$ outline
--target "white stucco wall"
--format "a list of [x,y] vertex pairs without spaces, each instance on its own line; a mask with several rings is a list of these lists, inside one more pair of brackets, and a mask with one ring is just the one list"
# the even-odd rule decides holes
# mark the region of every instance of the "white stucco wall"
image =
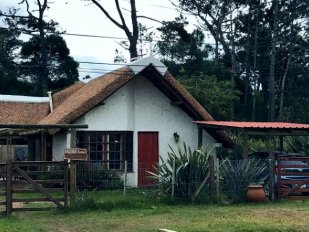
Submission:
[[[137,141],[138,132],[148,131],[159,132],[159,155],[166,158],[170,144],[173,148],[177,148],[178,144],[182,146],[184,142],[193,149],[197,149],[198,137],[198,130],[196,124],[192,123],[193,119],[188,115],[179,107],[171,104],[171,100],[167,97],[147,79],[143,77],[137,77],[128,83],[103,102],[105,103],[96,107],[75,121],[76,124],[84,123],[90,125],[87,130],[130,131],[134,131],[133,140],[133,161],[134,163],[133,170],[137,170],[137,150],[138,146]],[[56,158],[60,159],[66,144],[65,141],[65,135],[54,136],[53,150]],[[205,132],[203,132],[203,145],[215,142],[213,138]],[[129,174],[128,178],[130,185],[137,185],[137,172]],[[179,142],[177,145],[173,136],[174,132],[177,132],[179,136]]]
[[54,160],[58,161],[63,160],[64,156],[64,152],[66,147],[66,134],[57,134],[53,136],[53,145],[52,149],[53,153],[53,160]]

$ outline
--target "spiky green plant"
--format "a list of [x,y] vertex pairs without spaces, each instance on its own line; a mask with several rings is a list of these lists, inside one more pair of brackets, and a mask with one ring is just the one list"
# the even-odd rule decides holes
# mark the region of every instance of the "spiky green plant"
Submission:
[[227,192],[229,198],[234,202],[245,202],[245,196],[247,189],[249,185],[261,185],[266,180],[268,176],[267,167],[267,162],[264,160],[257,159],[235,160],[225,159],[220,166],[220,173],[223,180],[224,187]]
[[297,153],[302,153],[307,156],[309,156],[309,138],[305,136],[286,136],[284,140],[284,147],[285,151]]
[[152,176],[158,180],[161,186],[160,191],[161,194],[171,194],[172,189],[173,171],[173,163],[175,163],[175,182],[174,186],[175,196],[193,201],[205,188],[207,181],[209,177],[209,156],[212,150],[207,152],[202,148],[198,150],[192,151],[184,142],[183,147],[184,148],[178,147],[177,154],[171,146],[166,159],[164,159],[160,155],[160,162],[161,164],[157,167],[155,172],[149,172]]

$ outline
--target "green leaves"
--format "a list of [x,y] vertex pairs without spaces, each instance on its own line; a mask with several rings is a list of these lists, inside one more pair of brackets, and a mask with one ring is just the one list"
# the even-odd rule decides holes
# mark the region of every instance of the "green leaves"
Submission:
[[258,159],[234,160],[227,159],[223,161],[220,167],[221,176],[223,180],[224,186],[227,190],[228,196],[232,201],[237,202],[245,202],[245,196],[248,186],[253,184],[260,185],[264,183],[268,176],[267,161]]
[[[171,193],[173,181],[173,176],[175,176],[175,196],[181,198],[193,201],[204,188],[205,185],[209,176],[209,156],[212,150],[207,152],[203,149],[197,150],[192,151],[190,147],[187,147],[184,142],[183,147],[179,146],[177,152],[174,151],[172,147],[170,147],[170,152],[168,152],[166,160],[160,155],[160,164],[157,168],[155,173],[148,172],[153,176],[151,177],[158,179],[161,186],[161,190],[158,194],[165,195],[170,195]],[[175,175],[173,175],[173,166],[175,162]]]
[[232,83],[229,81],[218,81],[216,77],[212,76],[201,75],[201,76],[189,78],[182,78],[180,77],[179,81],[208,111],[212,116],[218,120],[227,119],[230,114],[230,104],[231,100],[234,101],[238,101],[239,99],[240,92],[232,88]]

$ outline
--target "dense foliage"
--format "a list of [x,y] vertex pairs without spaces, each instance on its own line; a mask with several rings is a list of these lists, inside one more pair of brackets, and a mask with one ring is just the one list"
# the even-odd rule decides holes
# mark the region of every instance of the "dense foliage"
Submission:
[[[158,43],[159,51],[164,62],[172,67],[171,72],[178,77],[182,71],[186,73],[189,80],[195,76],[204,75],[216,76],[219,81],[230,80],[231,88],[241,93],[239,98],[230,99],[229,114],[224,114],[225,119],[264,121],[271,120],[309,122],[309,92],[308,57],[309,41],[308,30],[309,26],[308,22],[309,2],[304,0],[296,1],[291,0],[287,1],[277,0],[268,1],[254,0],[250,1],[236,0],[212,0],[194,1],[180,0],[176,5],[181,13],[193,15],[198,19],[199,24],[195,30],[189,32],[188,22],[181,16],[177,18],[172,22],[164,22],[159,29],[162,33],[162,42]],[[216,42],[212,44],[207,42],[203,36],[196,36],[200,30]],[[204,103],[208,100],[204,97],[200,96],[199,100]],[[205,105],[206,109],[213,107],[209,102]],[[210,88],[204,87],[203,92],[211,91]],[[270,118],[270,109],[275,111]],[[187,88],[195,94],[196,90]]]
[[106,190],[119,189],[123,187],[123,181],[119,172],[115,171],[117,170],[108,169],[106,165],[103,165],[99,162],[87,162],[79,161],[77,167],[77,176],[76,178],[77,182],[77,186],[79,190],[103,189]]
[[183,143],[183,148],[179,147],[176,153],[170,146],[170,150],[166,159],[160,158],[160,164],[157,168],[155,172],[151,173],[152,177],[158,180],[160,187],[159,195],[171,195],[173,183],[173,178],[175,178],[174,183],[174,191],[175,197],[183,198],[189,200],[194,201],[198,196],[201,192],[205,191],[205,187],[207,186],[209,175],[209,156],[212,151],[196,150],[193,151]]
[[268,162],[264,160],[253,159],[239,160],[235,160],[225,159],[220,166],[220,170],[224,188],[226,188],[226,192],[228,196],[228,198],[234,202],[244,202],[246,199],[245,195],[247,190],[248,186],[253,184],[256,185],[262,185],[269,175],[267,167]]
[[78,80],[78,63],[70,56],[70,52],[64,40],[57,29],[59,24],[54,21],[45,19],[46,13],[50,7],[48,1],[35,0],[35,5],[37,8],[32,9],[27,0],[23,0],[19,3],[26,7],[27,14],[22,16],[18,15],[18,9],[11,8],[8,13],[0,11],[0,16],[7,28],[1,28],[0,45],[1,54],[0,67],[0,94],[38,95],[39,96],[47,95],[47,90],[58,90],[68,86]]

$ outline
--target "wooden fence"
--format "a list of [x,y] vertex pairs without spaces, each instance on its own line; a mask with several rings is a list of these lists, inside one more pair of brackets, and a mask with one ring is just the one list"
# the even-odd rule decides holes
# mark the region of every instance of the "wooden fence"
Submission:
[[69,170],[67,161],[36,161],[14,162],[10,159],[5,163],[0,163],[0,209],[8,215],[9,215],[14,211],[36,211],[47,210],[55,208],[62,208],[68,205],[68,174]]
[[278,194],[279,198],[302,199],[309,199],[309,157],[278,157],[278,163],[276,169],[278,176]]

